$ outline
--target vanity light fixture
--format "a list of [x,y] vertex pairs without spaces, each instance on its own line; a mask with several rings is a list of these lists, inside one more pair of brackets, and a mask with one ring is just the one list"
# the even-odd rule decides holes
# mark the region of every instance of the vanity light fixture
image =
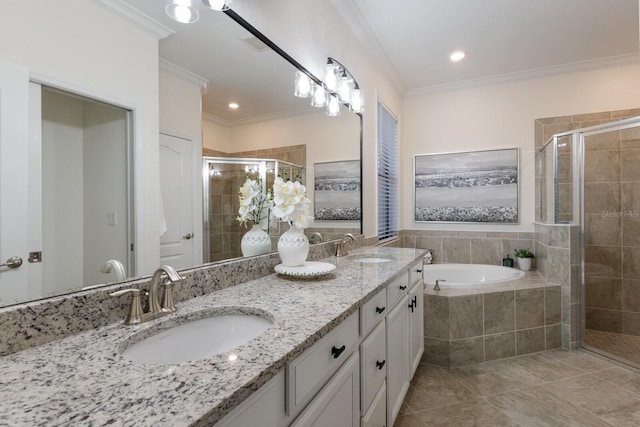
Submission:
[[205,6],[213,10],[220,11],[224,11],[229,9],[232,3],[232,0],[201,0],[204,6]]
[[180,23],[195,23],[199,18],[199,0],[166,0],[165,10],[168,16]]
[[[322,72],[322,81],[319,81],[315,78],[311,77],[311,105],[317,107],[326,107],[326,114],[330,116],[336,116],[340,115],[340,104],[344,104],[353,112],[358,114],[364,112],[364,95],[354,77],[344,66],[330,56]],[[297,85],[299,73],[306,74],[299,71],[296,74],[296,92],[298,89]]]
[[450,60],[453,62],[458,62],[465,58],[466,54],[464,51],[454,51],[450,56]]

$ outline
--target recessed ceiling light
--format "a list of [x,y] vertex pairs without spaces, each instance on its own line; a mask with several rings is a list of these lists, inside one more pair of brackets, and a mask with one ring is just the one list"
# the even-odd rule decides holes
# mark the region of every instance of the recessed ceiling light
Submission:
[[237,109],[239,108],[239,104],[238,104],[234,102],[228,104],[228,107],[232,109]]
[[465,58],[466,54],[465,52],[461,51],[454,51],[450,56],[450,60],[454,62],[457,62]]

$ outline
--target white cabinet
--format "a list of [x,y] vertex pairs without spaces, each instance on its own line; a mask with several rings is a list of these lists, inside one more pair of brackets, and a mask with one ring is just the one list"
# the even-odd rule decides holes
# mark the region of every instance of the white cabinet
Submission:
[[281,427],[287,425],[289,421],[289,417],[285,414],[285,373],[283,369],[279,374],[262,387],[216,424],[216,427],[243,427],[252,426],[273,427]]
[[385,322],[380,322],[371,334],[362,342],[360,351],[361,357],[361,408],[363,413],[367,412],[368,410],[385,381],[386,375],[386,327]]
[[362,416],[361,427],[383,427],[387,426],[386,413],[386,388],[384,382],[383,384],[372,402],[371,406],[367,412]]
[[359,341],[359,313],[357,310],[324,337],[290,364],[287,368],[287,394],[288,414],[294,417],[304,408],[344,362],[350,354]]
[[359,353],[357,352],[352,355],[331,379],[328,383],[306,408],[292,425],[292,427],[312,426],[351,427],[359,425],[360,415],[360,393],[359,362]]
[[424,323],[423,319],[424,305],[423,285],[421,280],[417,280],[413,285],[409,292],[409,322],[409,336],[410,378],[412,378],[418,367],[424,351]]
[[387,363],[387,425],[392,426],[399,412],[408,389],[410,380],[409,371],[409,327],[408,306],[409,297],[405,294],[400,300],[398,304],[390,311],[386,318]]

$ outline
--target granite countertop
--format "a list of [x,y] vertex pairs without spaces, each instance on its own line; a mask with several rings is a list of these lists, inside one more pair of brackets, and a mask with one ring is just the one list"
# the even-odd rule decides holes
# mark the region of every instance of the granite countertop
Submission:
[[[320,278],[300,279],[273,274],[177,304],[178,312],[138,326],[125,326],[120,322],[3,357],[0,385],[0,425],[23,426],[104,425],[169,426],[210,425],[216,422],[357,309],[412,262],[424,254],[424,250],[377,247],[365,247],[351,252],[347,257],[331,257],[320,261],[336,264],[338,268],[331,274]],[[265,314],[273,320],[273,325],[264,333],[241,347],[203,360],[169,365],[147,365],[130,362],[121,356],[121,351],[131,342],[160,328],[181,323],[186,320],[204,317],[220,310],[231,312],[253,312]],[[353,259],[363,255],[389,257],[393,261],[382,263],[360,263]],[[237,359],[229,361],[230,353],[237,355]]]

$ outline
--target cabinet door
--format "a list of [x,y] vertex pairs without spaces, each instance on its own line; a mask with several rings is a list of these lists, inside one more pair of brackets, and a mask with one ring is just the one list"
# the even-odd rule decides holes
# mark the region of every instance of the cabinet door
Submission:
[[251,426],[272,427],[280,427],[288,424],[289,420],[285,412],[285,373],[283,369],[280,373],[243,402],[236,408],[219,422],[215,427],[242,427]]
[[360,413],[360,403],[359,352],[355,352],[344,364],[327,384],[305,409],[291,427],[311,426],[351,427],[359,425]]
[[409,386],[409,328],[408,303],[409,299],[406,294],[386,317],[387,365],[387,425],[392,426],[399,412]]
[[386,416],[386,388],[384,382],[375,397],[368,411],[363,416],[361,422],[361,427],[386,427],[387,423]]
[[384,322],[381,322],[368,337],[362,342],[360,347],[361,359],[361,409],[363,413],[368,411],[386,377],[386,331]]
[[424,350],[424,334],[423,307],[424,299],[422,282],[418,280],[410,290],[409,295],[409,326],[410,366],[410,380],[416,372]]

